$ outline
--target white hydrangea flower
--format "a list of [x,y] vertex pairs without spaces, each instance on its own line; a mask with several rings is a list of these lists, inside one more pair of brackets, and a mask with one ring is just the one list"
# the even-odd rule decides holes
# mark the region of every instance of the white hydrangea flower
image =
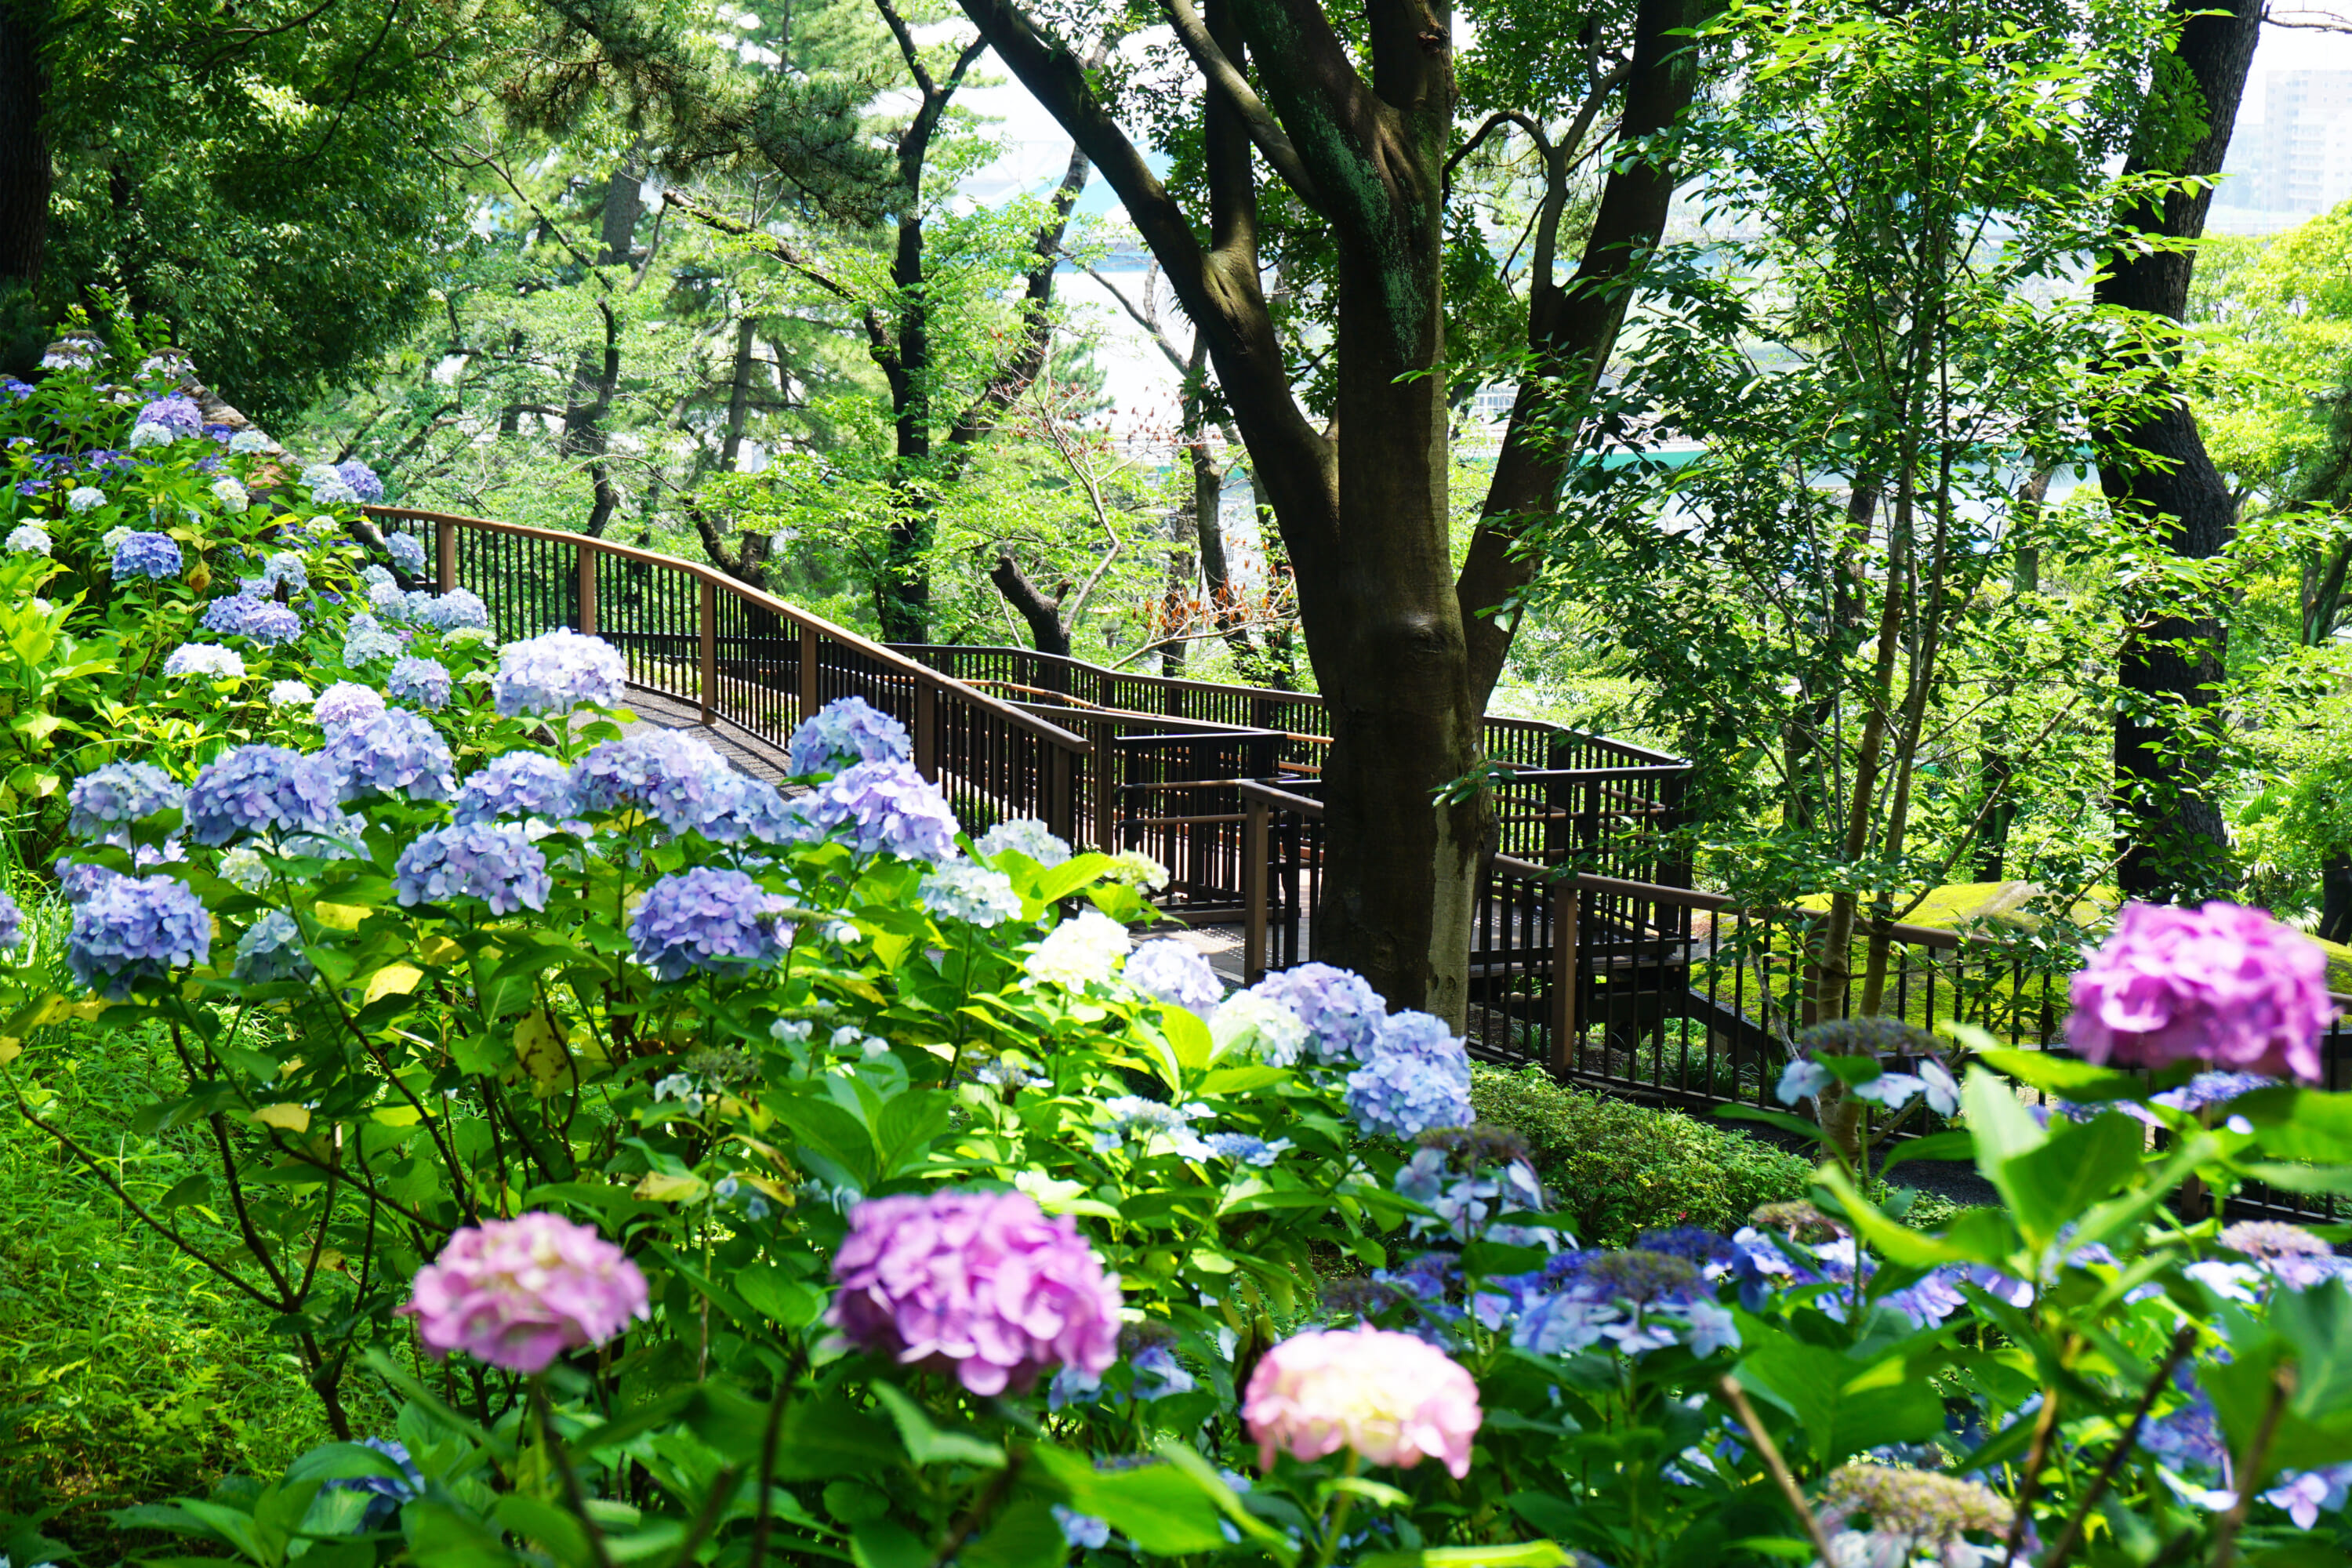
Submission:
[[36,524],[26,523],[18,526],[8,534],[5,542],[5,549],[9,553],[27,553],[47,556],[52,552],[53,541],[47,531]]
[[1211,1036],[1218,1056],[1237,1049],[1253,1050],[1256,1056],[1273,1066],[1286,1067],[1297,1060],[1312,1032],[1293,1010],[1267,997],[1245,990],[1223,1000],[1209,1018]]
[[248,891],[257,891],[268,883],[269,874],[267,867],[257,852],[247,847],[239,846],[226,852],[219,862],[219,873],[226,879]]
[[1008,876],[971,861],[959,860],[941,865],[922,879],[918,894],[926,909],[937,917],[959,919],[985,929],[1022,915],[1024,906]]
[[1033,983],[1058,984],[1069,989],[1108,984],[1130,949],[1127,928],[1096,910],[1088,909],[1055,928],[1024,961],[1024,970]]
[[974,853],[984,860],[1006,850],[1015,850],[1045,868],[1058,866],[1071,858],[1071,846],[1053,833],[1039,819],[1023,818],[998,824],[974,842]]
[[77,513],[84,512],[104,504],[107,499],[103,491],[92,486],[79,486],[70,490],[67,498],[68,510]]
[[128,444],[132,450],[158,447],[168,447],[175,438],[172,431],[164,426],[151,422],[142,422],[134,426]]
[[121,525],[110,530],[101,536],[100,542],[101,548],[110,554],[134,531],[126,525]]
[[227,512],[239,513],[247,510],[251,501],[244,486],[233,477],[224,477],[214,483],[211,492]]
[[1107,879],[1147,891],[1159,891],[1168,887],[1171,879],[1170,869],[1150,857],[1139,851],[1123,851],[1111,857],[1112,864],[1106,873]]
[[268,700],[273,707],[291,707],[307,706],[314,700],[315,693],[304,683],[299,680],[288,679],[275,682],[270,689]]
[[265,434],[257,430],[248,428],[236,432],[228,443],[229,453],[240,455],[266,452],[273,449],[276,444]]

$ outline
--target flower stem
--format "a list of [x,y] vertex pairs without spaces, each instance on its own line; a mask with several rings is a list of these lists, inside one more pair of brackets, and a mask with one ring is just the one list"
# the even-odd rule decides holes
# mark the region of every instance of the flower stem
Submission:
[[2232,1506],[2221,1523],[2210,1559],[2210,1568],[2229,1568],[2234,1558],[2238,1535],[2250,1510],[2262,1465],[2266,1458],[2287,1401],[2295,1388],[2296,1373],[2293,1366],[2282,1366],[2273,1373],[2271,1394],[2245,1450],[2240,1457],[2233,1474],[2236,1497]]
[[1802,1523],[1823,1567],[1830,1568],[1836,1561],[1830,1543],[1814,1511],[1780,1451],[1764,1426],[1740,1383],[1727,1373],[1717,1382],[1717,1392],[1734,1409],[1788,1503]]
[[2129,1421],[2057,1541],[2042,1563],[2041,1568],[2059,1568],[2082,1538],[2088,1516],[2105,1495],[2124,1460],[2136,1446],[2152,1405],[2198,1335],[2194,1325],[2184,1325],[2176,1333],[2164,1358],[2147,1385]]
[[545,1373],[533,1374],[529,1381],[530,1399],[540,1424],[549,1459],[562,1485],[568,1504],[580,1521],[596,1568],[614,1568],[601,1531],[588,1510],[588,1499],[561,1440],[546,1394]]

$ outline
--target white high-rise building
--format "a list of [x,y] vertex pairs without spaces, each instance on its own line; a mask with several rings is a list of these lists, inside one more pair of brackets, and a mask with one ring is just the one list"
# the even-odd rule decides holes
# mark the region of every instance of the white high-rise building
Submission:
[[2267,77],[2263,126],[2232,139],[2254,155],[2242,176],[2247,188],[2241,194],[2224,185],[2224,200],[2283,214],[2315,215],[2352,197],[2352,70],[2300,69],[2271,72]]

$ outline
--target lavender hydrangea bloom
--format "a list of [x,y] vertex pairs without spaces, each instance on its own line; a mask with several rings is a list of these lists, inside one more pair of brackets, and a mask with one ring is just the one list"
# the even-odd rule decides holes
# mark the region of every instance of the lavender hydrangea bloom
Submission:
[[367,596],[372,613],[388,622],[410,619],[410,595],[394,583],[371,584]]
[[312,485],[310,493],[312,503],[320,505],[353,505],[358,503],[358,496],[339,477],[329,477]]
[[285,912],[272,910],[263,914],[237,941],[232,973],[238,979],[258,983],[309,979],[314,969],[302,946],[298,923]]
[[178,544],[164,533],[136,530],[127,534],[113,549],[110,565],[111,577],[118,582],[127,579],[161,579],[177,575],[183,568],[183,558]]
[[1162,1003],[1187,1010],[1205,1019],[1223,997],[1223,985],[1205,960],[1186,944],[1172,939],[1160,939],[1142,943],[1129,956],[1124,970],[1125,978],[1134,988]]
[[2109,939],[2073,979],[2069,1042],[2093,1062],[2161,1068],[2181,1059],[2205,1060],[2218,1068],[2319,1081],[2323,1071],[2317,1041],[2336,1012],[2327,994],[2327,956],[2315,942],[2255,910],[2217,900],[2199,909],[2126,903]]
[[141,408],[134,419],[134,425],[155,425],[166,430],[174,439],[198,437],[202,433],[203,424],[201,410],[193,399],[184,395],[172,395],[148,403]]
[[789,928],[780,929],[779,914],[787,905],[740,871],[698,868],[661,879],[647,893],[630,923],[629,932],[637,961],[663,981],[677,981],[695,972],[734,973],[772,966],[789,944]]
[[501,649],[493,692],[498,710],[504,717],[541,714],[562,715],[583,705],[612,707],[620,703],[627,679],[626,664],[619,651],[599,638],[561,629],[541,637],[512,643]]
[[382,480],[367,464],[353,458],[335,466],[333,472],[361,502],[372,504],[382,500],[385,492]]
[[937,918],[960,920],[987,930],[1023,914],[1024,903],[1006,875],[973,862],[959,860],[943,864],[923,877],[917,891],[925,908]]
[[233,650],[215,645],[191,642],[183,645],[167,657],[163,667],[163,673],[169,678],[197,675],[225,679],[241,679],[247,673],[242,657]]
[[221,846],[247,834],[314,834],[338,832],[344,826],[338,798],[341,779],[333,765],[321,756],[304,756],[287,748],[257,744],[235,748],[201,770],[187,793],[184,806],[189,835],[200,845]]
[[186,799],[186,791],[160,767],[145,763],[113,763],[100,767],[77,780],[68,794],[68,831],[86,841],[119,837],[131,825],[163,811],[180,808]]
[[574,766],[572,782],[582,810],[604,813],[634,808],[654,817],[672,835],[693,831],[736,802],[736,777],[722,757],[700,739],[674,731],[653,730],[600,744],[586,753]]
[[290,607],[245,592],[215,600],[208,607],[202,623],[205,628],[216,634],[241,636],[268,646],[299,639],[303,627],[299,615]]
[[706,837],[717,843],[734,844],[749,839],[773,846],[803,836],[803,825],[780,792],[767,782],[729,771],[718,779],[706,809],[693,826]]
[[404,646],[401,637],[386,630],[373,615],[363,612],[353,616],[348,626],[342,654],[344,665],[356,668],[382,659],[400,657]]
[[508,817],[534,817],[558,821],[572,816],[580,808],[574,794],[572,771],[555,758],[534,752],[510,752],[497,758],[489,765],[467,779],[457,798],[452,816],[461,825]]
[[898,720],[872,707],[860,698],[852,695],[835,700],[799,725],[789,741],[790,765],[793,774],[802,776],[835,773],[862,762],[911,759],[912,750],[908,731]]
[[23,911],[13,898],[0,891],[0,951],[14,951],[21,947],[23,941]]
[[383,698],[373,689],[351,681],[341,681],[331,684],[319,696],[313,708],[314,718],[331,735],[338,728],[368,720],[384,711],[386,707]]
[[309,585],[306,567],[301,556],[289,551],[278,551],[268,555],[263,574],[258,584],[258,591],[266,595],[282,586],[297,593],[307,592]]
[[387,708],[381,713],[337,729],[321,754],[343,777],[342,799],[354,801],[373,791],[420,800],[447,800],[456,793],[452,756],[446,741],[424,716],[404,708]]
[[458,588],[439,596],[419,593],[409,595],[406,610],[409,618],[435,630],[446,633],[466,628],[487,629],[490,622],[485,602],[468,590]]
[[394,533],[387,536],[385,541],[387,552],[394,566],[412,576],[422,574],[425,565],[425,553],[422,542],[411,534]]
[[360,574],[361,582],[372,590],[379,586],[398,589],[397,582],[391,571],[383,565],[371,563],[362,567]]
[[493,914],[511,914],[521,909],[543,910],[551,887],[546,860],[521,826],[477,822],[432,830],[420,836],[402,851],[394,867],[397,899],[404,907],[467,896],[485,902]]
[[842,837],[859,855],[887,853],[908,859],[941,863],[956,858],[955,840],[960,828],[944,797],[908,763],[886,760],[860,763],[824,783],[813,795],[795,803],[799,812],[819,833]]
[[52,539],[47,531],[36,524],[26,523],[16,527],[6,537],[5,548],[10,553],[27,553],[46,556],[51,554],[54,547]]
[[1407,1011],[1384,1023],[1370,1058],[1346,1079],[1345,1100],[1360,1130],[1410,1139],[1429,1129],[1467,1124],[1472,1119],[1468,1059],[1463,1040],[1454,1035],[1444,1021],[1424,1013]]
[[446,706],[453,693],[453,679],[448,670],[436,660],[416,657],[404,657],[395,662],[387,677],[386,690],[393,698],[412,702],[424,709],[437,710]]
[[1367,982],[1354,973],[1320,963],[1310,963],[1268,975],[1250,990],[1289,1009],[1311,1032],[1306,1050],[1311,1058],[1328,1064],[1369,1060],[1387,1017],[1386,1005]]
[[212,930],[211,913],[185,883],[163,874],[136,879],[109,873],[95,881],[75,910],[68,937],[67,960],[79,983],[113,1000],[123,999],[140,979],[162,979],[174,968],[203,963],[209,956]]

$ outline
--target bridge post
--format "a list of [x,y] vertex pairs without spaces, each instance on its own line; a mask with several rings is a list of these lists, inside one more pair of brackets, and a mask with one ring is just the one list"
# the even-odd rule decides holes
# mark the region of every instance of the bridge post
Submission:
[[798,655],[798,683],[799,709],[796,721],[804,722],[817,711],[819,705],[818,633],[804,622],[797,625],[799,648]]
[[1042,739],[1037,742],[1043,765],[1045,821],[1050,831],[1068,841],[1077,840],[1075,804],[1072,753],[1058,745]]
[[446,595],[454,591],[457,585],[457,530],[454,524],[445,520],[435,520],[436,594]]
[[599,616],[595,552],[588,543],[583,542],[575,547],[576,597],[578,624],[575,629],[583,636],[596,636],[599,629]]
[[709,579],[700,579],[698,612],[698,693],[703,726],[709,727],[715,723],[717,689],[716,647],[717,587]]
[[1127,847],[1120,843],[1118,825],[1122,802],[1118,788],[1122,773],[1119,755],[1115,745],[1115,726],[1108,720],[1095,721],[1088,726],[1088,735],[1093,744],[1090,779],[1096,842],[1094,847],[1104,853],[1114,853]]
[[1264,977],[1268,921],[1268,880],[1270,844],[1268,806],[1263,799],[1244,791],[1244,827],[1240,881],[1244,914],[1244,948],[1243,964],[1244,984],[1254,984]]
[[1549,1012],[1550,1047],[1548,1068],[1556,1080],[1566,1082],[1575,1065],[1577,1037],[1580,1023],[1578,1016],[1579,961],[1580,891],[1572,872],[1552,883],[1554,908],[1551,962],[1552,980]]
[[937,687],[927,681],[919,681],[914,686],[913,763],[922,776],[936,783],[940,775],[940,751],[939,731],[939,692]]

